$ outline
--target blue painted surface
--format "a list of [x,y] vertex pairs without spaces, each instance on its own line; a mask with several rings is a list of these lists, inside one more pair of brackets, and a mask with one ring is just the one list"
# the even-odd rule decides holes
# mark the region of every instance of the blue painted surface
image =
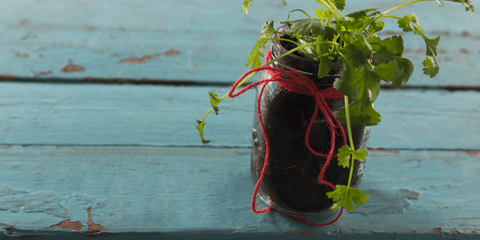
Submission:
[[[372,198],[355,212],[347,213],[335,225],[318,228],[303,225],[277,213],[253,214],[250,208],[253,185],[250,175],[250,134],[254,111],[254,92],[250,91],[234,101],[228,100],[220,106],[220,115],[207,117],[206,138],[214,141],[208,146],[201,146],[194,120],[203,116],[209,105],[207,91],[227,93],[226,83],[231,83],[246,70],[244,63],[264,21],[268,19],[284,20],[289,9],[317,7],[315,1],[287,1],[290,5],[283,6],[280,1],[255,0],[247,17],[240,11],[241,1],[210,0],[206,1],[97,1],[20,0],[0,2],[0,36],[2,40],[0,51],[0,74],[3,80],[17,78],[18,82],[0,82],[0,131],[0,238],[11,236],[39,239],[84,239],[95,236],[114,239],[301,239],[313,236],[324,239],[438,239],[474,239],[480,235],[479,200],[480,163],[479,142],[480,95],[479,91],[460,91],[405,89],[383,90],[374,106],[382,115],[382,123],[372,129],[369,154],[361,186]],[[478,67],[480,50],[478,14],[471,19],[460,4],[445,2],[445,8],[439,8],[434,1],[402,9],[398,15],[416,12],[423,27],[430,36],[442,35],[439,58],[441,72],[434,80],[422,75],[421,66],[425,45],[419,37],[405,34],[407,55],[415,62],[417,69],[410,81],[411,86],[480,86]],[[66,82],[80,82],[87,78],[191,81],[204,85],[176,86],[156,85],[70,84]],[[346,12],[376,5],[383,10],[405,1],[364,0],[348,2]],[[391,21],[384,32],[396,31],[396,24]],[[68,65],[74,72],[61,72]],[[53,78],[61,84],[47,84]],[[23,83],[38,80],[42,83]]]
[[[58,0],[38,1],[21,0],[13,2],[4,0],[0,2],[0,36],[3,40],[0,52],[0,73],[24,78],[48,80],[52,77],[68,80],[81,80],[89,77],[100,78],[115,78],[180,80],[231,83],[249,68],[244,66],[249,54],[259,35],[261,27],[266,20],[275,19],[277,25],[285,19],[290,9],[303,8],[313,14],[313,9],[319,6],[315,1],[292,1],[285,7],[280,0],[255,0],[247,17],[240,11],[241,1],[210,0],[206,1],[144,1],[137,3],[126,1],[89,1],[73,0],[66,3]],[[413,59],[417,68],[409,83],[413,85],[457,85],[480,86],[479,71],[480,31],[478,14],[471,18],[462,5],[448,2],[441,8],[433,1],[398,10],[397,15],[402,15],[417,12],[421,24],[430,38],[442,33],[439,58],[442,73],[433,80],[422,74],[421,63],[424,59],[425,45],[421,38],[413,34],[404,34],[407,52],[405,56]],[[348,2],[346,12],[376,6],[383,11],[405,1],[362,0]],[[82,71],[65,73],[60,70],[69,64],[70,59],[74,65],[83,67]],[[399,30],[395,21],[386,18],[385,33]],[[141,64],[119,62],[131,58],[142,58],[147,56],[152,57]],[[176,56],[166,56],[162,54],[174,49],[180,53]],[[301,13],[294,13],[291,18],[305,18]],[[433,10],[419,12],[429,8]]]

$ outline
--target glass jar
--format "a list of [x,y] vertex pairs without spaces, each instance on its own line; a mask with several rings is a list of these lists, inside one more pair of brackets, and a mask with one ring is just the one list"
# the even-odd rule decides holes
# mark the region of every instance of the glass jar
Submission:
[[[274,210],[284,214],[301,218],[326,216],[333,213],[331,209],[334,203],[326,194],[334,189],[326,185],[317,183],[318,176],[327,158],[316,156],[306,147],[305,140],[306,131],[314,110],[315,104],[314,97],[290,92],[272,81],[268,83],[263,92],[260,105],[262,116],[269,142],[270,154],[269,161],[264,178],[260,185],[258,196]],[[322,79],[317,78],[318,62],[308,59],[296,54],[291,54],[270,65],[283,70],[297,71],[309,77],[321,89],[332,87],[335,79],[340,77],[342,66],[340,62],[335,63],[331,71]],[[251,170],[253,182],[256,183],[260,177],[264,165],[266,145],[255,108],[252,137]],[[329,154],[331,137],[330,131],[320,110],[311,129],[309,140],[311,148],[320,153]],[[338,165],[337,157],[333,157],[325,172],[324,179],[334,185],[347,185],[350,169]],[[370,127],[356,125],[352,125],[353,138],[355,149],[367,149],[370,133]],[[288,51],[284,41],[273,41],[271,51],[272,59],[277,57]],[[363,162],[355,161],[354,173],[351,186],[355,188],[359,185],[364,166]],[[329,107],[335,115],[344,105],[344,98],[325,99]],[[343,137],[339,135],[341,131],[337,131],[334,155],[343,144]],[[259,80],[266,79],[270,77],[267,71],[262,71]],[[262,86],[257,85],[257,97]],[[346,123],[342,125],[347,135]],[[280,38],[282,35],[276,34],[275,38]],[[278,30],[284,31],[285,26]]]

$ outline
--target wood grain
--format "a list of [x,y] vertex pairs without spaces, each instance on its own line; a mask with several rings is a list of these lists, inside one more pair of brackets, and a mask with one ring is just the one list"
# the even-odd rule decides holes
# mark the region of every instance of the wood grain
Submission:
[[[19,0],[14,3],[7,1],[0,1],[0,33],[3,46],[0,50],[0,74],[3,80],[36,81],[85,81],[92,78],[101,81],[105,79],[159,81],[157,80],[227,83],[231,83],[248,69],[244,65],[265,21],[271,19],[276,20],[276,26],[286,18],[289,10],[302,7],[313,15],[313,9],[321,6],[314,1],[290,2],[285,6],[279,1],[258,0],[253,3],[248,16],[241,12],[241,1],[212,0],[208,1],[172,1],[159,3],[151,0],[141,2],[117,1],[113,3],[107,0],[91,2],[72,0],[67,3],[58,0],[38,1]],[[442,34],[438,58],[442,73],[433,80],[422,74],[425,45],[421,37],[411,34],[403,34],[406,41],[406,56],[413,60],[417,68],[410,81],[411,86],[447,86],[451,85],[480,86],[478,78],[479,72],[480,30],[478,14],[471,18],[460,3],[446,2],[444,8],[439,8],[435,2],[426,2],[407,7],[396,12],[400,16],[416,11],[423,27],[430,39]],[[373,6],[385,10],[405,1],[366,0],[348,2],[345,13]],[[386,18],[387,25],[381,38],[400,33],[395,21]],[[304,14],[292,13],[292,19],[305,18]],[[173,50],[178,54],[169,54]]]
[[[35,229],[39,231],[60,230],[49,227],[65,220],[82,223],[81,231],[86,231],[89,220],[114,236],[126,232],[146,233],[151,232],[176,234],[180,237],[211,233],[215,237],[229,236],[242,238],[242,234],[271,234],[277,236],[306,232],[319,236],[340,238],[357,235],[361,236],[397,233],[421,237],[434,236],[434,228],[440,228],[443,235],[457,231],[464,236],[471,236],[471,232],[478,230],[480,220],[476,213],[480,210],[477,201],[479,192],[473,190],[480,179],[480,155],[462,152],[430,151],[369,152],[363,178],[360,187],[371,196],[370,200],[355,212],[347,213],[334,225],[321,228],[311,228],[274,212],[266,214],[253,214],[250,209],[251,195],[253,188],[249,170],[250,149],[225,149],[142,147],[111,147],[89,146],[64,147],[46,146],[13,147],[3,146],[0,150],[0,201],[1,229],[14,225],[16,231]],[[61,232],[74,231],[67,228]]]
[[[208,91],[213,91],[222,96],[229,89],[216,87],[196,86],[184,87],[141,85],[67,84],[10,83],[0,83],[3,95],[0,101],[0,115],[4,116],[0,126],[4,133],[0,135],[0,143],[17,145],[129,145],[174,146],[202,146],[197,132],[195,118],[201,119],[209,108]],[[382,115],[382,122],[371,130],[370,148],[405,149],[478,149],[478,139],[480,111],[480,93],[472,91],[455,91],[388,90],[381,93],[374,106]],[[213,141],[208,146],[249,147],[251,143],[251,132],[255,103],[255,90],[250,90],[239,98],[233,100],[227,99],[219,105],[220,111],[217,117],[213,112],[206,118],[205,137]]]

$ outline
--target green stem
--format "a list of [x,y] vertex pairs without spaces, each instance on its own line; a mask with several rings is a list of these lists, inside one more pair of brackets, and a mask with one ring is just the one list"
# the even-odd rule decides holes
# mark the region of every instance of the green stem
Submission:
[[[353,141],[351,126],[349,110],[349,100],[348,96],[346,96],[344,97],[345,101],[345,105],[346,117],[348,134],[350,145],[352,150],[355,151],[355,149]],[[351,157],[350,172],[349,179],[347,187],[350,187],[351,182],[353,174],[355,160],[352,155]]]
[[340,13],[336,7],[328,0],[317,0],[317,2],[321,3],[328,6],[329,9],[333,10],[334,14],[335,12],[334,16],[337,22],[341,22],[339,21],[339,17],[342,17]]
[[437,1],[435,0],[415,0],[405,3],[399,5],[389,9],[383,12],[375,17],[368,20],[366,24],[363,26],[361,30],[356,33],[360,33],[362,32],[373,22],[379,18],[380,18],[393,11],[400,8],[414,3],[428,1]]

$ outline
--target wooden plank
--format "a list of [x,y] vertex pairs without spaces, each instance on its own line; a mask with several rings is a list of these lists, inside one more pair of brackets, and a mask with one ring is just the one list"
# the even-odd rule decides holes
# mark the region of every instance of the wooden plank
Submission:
[[359,239],[392,239],[391,234],[396,234],[395,239],[425,239],[439,233],[444,235],[461,234],[451,238],[465,239],[480,228],[478,197],[480,192],[474,190],[480,178],[480,156],[478,152],[444,151],[377,151],[369,153],[363,179],[360,187],[372,197],[354,213],[347,213],[334,225],[318,228],[309,227],[276,213],[252,214],[250,205],[253,183],[250,176],[250,149],[167,148],[145,147],[67,146],[63,147],[47,146],[1,146],[0,151],[0,228],[17,236],[29,231],[33,235],[38,231],[46,237],[76,231],[101,231],[114,237],[130,232],[143,233],[162,233],[174,240],[204,234],[212,238],[233,239],[264,235],[266,240],[280,237],[312,235],[328,239],[342,239],[353,236]]
[[[151,0],[139,2],[117,1],[113,3],[107,0],[91,2],[76,0],[66,2],[57,0],[39,1],[20,0],[13,2],[0,0],[0,30],[3,47],[0,51],[0,74],[3,79],[22,81],[49,81],[53,78],[59,81],[85,81],[92,78],[98,80],[102,78],[123,80],[134,79],[231,83],[248,69],[244,64],[259,34],[262,25],[266,20],[274,19],[278,22],[285,19],[290,9],[303,8],[313,14],[313,9],[319,6],[315,1],[291,2],[286,7],[278,0],[274,2],[265,0],[254,1],[247,17],[240,10],[242,1],[172,1],[159,3]],[[480,55],[478,14],[471,18],[461,4],[446,2],[444,8],[439,8],[435,2],[427,2],[398,10],[398,15],[409,14],[413,11],[417,12],[421,23],[431,38],[442,33],[439,58],[442,73],[433,80],[422,74],[422,62],[424,58],[425,45],[421,37],[405,33],[407,57],[412,58],[417,68],[410,82],[411,85],[440,86],[457,85],[480,86],[478,62]],[[390,1],[366,0],[348,2],[346,12],[377,5],[382,11],[405,1],[401,0]],[[384,37],[399,31],[396,22],[388,18]],[[305,18],[301,13],[293,13],[291,18]],[[418,12],[428,8],[433,10],[422,13]]]
[[[202,86],[178,87],[168,86],[136,85],[75,84],[1,83],[0,115],[4,116],[0,126],[4,133],[0,135],[0,144],[41,145],[141,145],[164,146],[202,146],[196,128],[195,118],[202,118],[210,106],[207,91],[213,91],[222,95],[227,92],[226,88]],[[381,92],[375,106],[382,115],[382,123],[373,127],[370,140],[370,147],[376,148],[413,149],[478,149],[478,141],[480,110],[480,93],[472,91],[455,91],[390,90]],[[251,132],[255,103],[255,93],[252,89],[234,101],[227,99],[220,107],[220,115],[211,114],[206,120],[205,137],[211,140],[210,146],[249,147],[251,142]]]

